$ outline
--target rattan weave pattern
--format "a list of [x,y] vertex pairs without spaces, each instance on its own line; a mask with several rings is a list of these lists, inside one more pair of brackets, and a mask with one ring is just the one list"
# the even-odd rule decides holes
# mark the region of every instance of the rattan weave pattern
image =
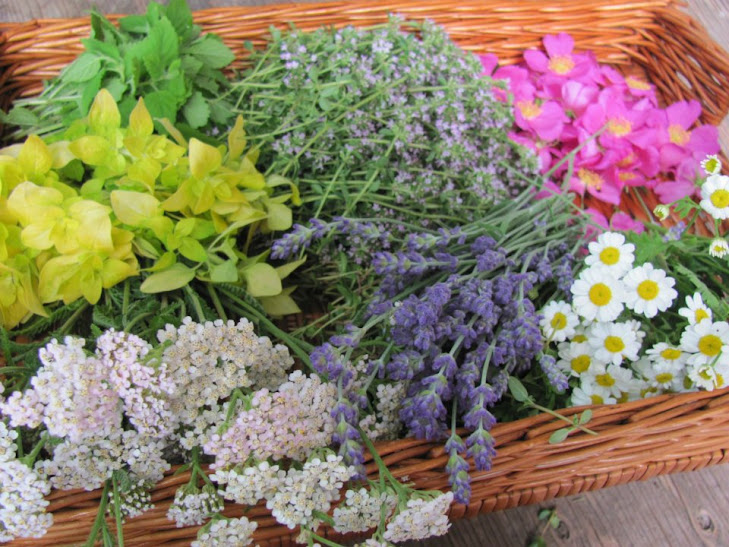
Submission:
[[[195,19],[207,31],[217,32],[241,56],[236,67],[244,67],[243,40],[250,40],[261,46],[270,24],[283,28],[291,21],[304,31],[324,25],[343,26],[349,24],[364,26],[384,21],[389,11],[413,18],[430,18],[447,29],[452,39],[471,52],[495,52],[503,62],[516,62],[524,48],[538,47],[545,33],[571,32],[579,49],[595,51],[599,59],[632,72],[639,71],[655,84],[664,102],[695,98],[702,102],[705,122],[718,123],[729,112],[729,58],[673,0],[622,1],[588,0],[578,3],[567,0],[517,1],[495,0],[401,0],[397,2],[361,1],[281,5],[247,8],[221,8],[196,12]],[[562,425],[544,414],[497,426],[493,429],[498,453],[491,471],[473,473],[473,496],[469,506],[453,505],[451,515],[456,518],[543,501],[552,498],[725,462],[729,456],[729,390],[662,396],[654,399],[594,408],[590,427],[600,433],[597,437],[577,432],[558,445],[548,444],[549,434]],[[13,98],[37,92],[43,79],[53,76],[81,50],[79,39],[88,35],[88,19],[62,19],[0,24],[0,104],[6,107]],[[444,451],[438,443],[406,439],[378,444],[379,451],[396,476],[407,476],[421,488],[447,488]],[[198,528],[177,529],[164,516],[178,486],[190,478],[184,473],[162,480],[152,495],[157,508],[125,524],[125,536],[127,545],[189,544]],[[56,523],[44,539],[18,542],[14,545],[56,545],[83,542],[94,518],[100,492],[68,491],[49,495]],[[288,545],[296,533],[278,525],[261,505],[246,512],[260,523],[254,539],[261,545]],[[230,505],[225,514],[241,515],[245,508]],[[621,207],[636,213],[635,204],[624,202]],[[561,410],[567,416],[581,409]],[[371,461],[367,471],[376,472]]]

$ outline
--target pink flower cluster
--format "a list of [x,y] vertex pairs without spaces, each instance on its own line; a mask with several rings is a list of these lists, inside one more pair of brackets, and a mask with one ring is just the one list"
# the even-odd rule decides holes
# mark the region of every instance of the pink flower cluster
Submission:
[[[480,57],[487,76],[508,81],[508,88],[513,97],[515,125],[511,138],[535,151],[538,156],[542,173],[548,173],[567,154],[579,146],[569,183],[569,190],[582,197],[589,196],[583,204],[598,203],[598,207],[608,214],[621,203],[621,194],[632,187],[644,187],[653,190],[662,203],[669,203],[697,192],[696,178],[700,176],[700,160],[719,151],[717,127],[696,124],[702,109],[698,101],[681,101],[664,108],[659,107],[654,87],[641,79],[623,75],[610,66],[599,64],[592,53],[576,53],[571,35],[547,35],[543,40],[545,51],[529,50],[524,52],[524,64],[496,68],[499,60],[491,54]],[[567,172],[569,163],[565,162],[553,172],[552,181],[562,181]],[[630,227],[629,217],[616,219]],[[551,183],[551,190],[558,190],[558,185]],[[602,131],[597,138],[592,138],[598,131]]]

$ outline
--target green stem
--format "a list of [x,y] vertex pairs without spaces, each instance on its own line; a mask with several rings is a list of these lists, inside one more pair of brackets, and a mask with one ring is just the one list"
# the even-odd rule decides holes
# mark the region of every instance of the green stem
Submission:
[[219,317],[224,321],[228,320],[221,302],[217,294],[212,283],[206,283],[207,288],[213,304]]
[[567,423],[572,427],[575,427],[580,430],[591,435],[597,436],[598,433],[590,429],[578,424],[574,424],[571,419],[556,412],[546,407],[540,405],[535,402],[531,398],[527,400],[529,405],[536,409],[540,411],[551,415]]
[[85,300],[79,307],[60,328],[58,332],[61,336],[67,334],[85,310],[89,307],[89,303]]
[[191,289],[189,285],[185,285],[184,290],[190,299],[197,316],[200,323],[205,323],[206,318],[195,292]]
[[112,473],[112,481],[114,505],[114,512],[117,534],[117,543],[118,547],[124,547],[124,543],[123,524],[121,510],[121,497],[119,493],[119,485],[114,473]]
[[313,532],[311,532],[311,537],[319,542],[324,545],[326,545],[332,547],[342,547],[342,544],[336,543]]
[[109,487],[110,487],[109,480],[105,481],[103,490],[100,499],[96,517],[88,538],[83,547],[94,547],[96,543],[96,539],[103,526],[106,527],[106,522],[105,518],[107,506]]

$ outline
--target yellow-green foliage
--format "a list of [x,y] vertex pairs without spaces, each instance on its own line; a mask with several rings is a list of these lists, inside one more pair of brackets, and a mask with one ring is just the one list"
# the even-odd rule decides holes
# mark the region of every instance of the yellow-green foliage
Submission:
[[[268,252],[250,258],[237,248],[236,237],[242,228],[248,228],[248,241],[255,231],[285,230],[291,226],[291,212],[286,202],[298,202],[297,188],[281,176],[264,177],[255,167],[257,151],[247,150],[243,121],[240,117],[228,136],[228,146],[212,146],[193,138],[188,143],[171,127],[175,140],[155,133],[152,119],[141,98],[130,116],[129,125],[122,129],[118,106],[108,91],[100,90],[86,119],[73,123],[63,141],[48,143],[32,135],[23,143],[0,150],[0,324],[10,329],[32,314],[45,314],[44,305],[59,301],[68,303],[82,297],[96,304],[103,289],[145,271],[142,291],[159,292],[181,288],[195,278],[212,282],[243,283],[253,297],[274,298],[278,307],[296,307],[282,290],[281,277],[292,269],[278,270],[264,263]],[[145,258],[149,267],[140,270],[137,256]],[[273,195],[278,185],[286,189],[286,193]]]

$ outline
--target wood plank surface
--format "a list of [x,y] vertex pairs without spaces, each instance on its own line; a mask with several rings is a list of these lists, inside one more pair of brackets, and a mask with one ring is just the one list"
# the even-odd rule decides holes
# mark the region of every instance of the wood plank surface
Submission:
[[[447,536],[409,543],[410,547],[524,547],[543,526],[537,517],[540,508],[555,508],[563,522],[557,530],[546,530],[544,536],[549,546],[572,547],[639,547],[660,546],[683,547],[706,546],[729,547],[729,466],[720,465],[693,472],[663,476],[648,480],[558,499],[550,502],[483,515],[476,518],[456,521]],[[103,13],[131,13],[144,11],[147,1],[140,0],[0,0],[0,21],[8,22],[50,17],[69,17],[81,15],[95,5]],[[686,10],[706,27],[710,36],[729,52],[729,0],[688,0]],[[278,3],[274,0],[188,0],[193,9],[231,5],[256,5]],[[723,151],[729,152],[729,118],[720,126]]]

